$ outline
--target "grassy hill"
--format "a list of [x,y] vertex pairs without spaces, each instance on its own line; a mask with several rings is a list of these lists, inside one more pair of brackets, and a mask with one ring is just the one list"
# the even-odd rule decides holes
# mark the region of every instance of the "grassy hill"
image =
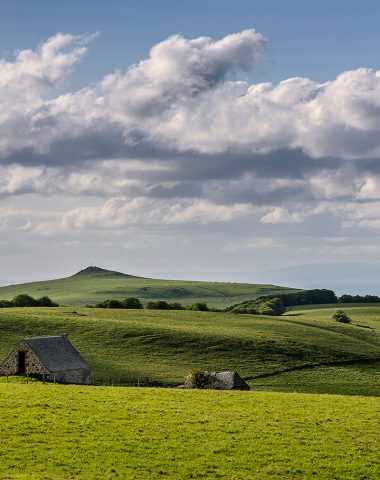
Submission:
[[[67,332],[70,339],[92,366],[94,380],[136,382],[137,378],[179,383],[194,368],[217,370],[237,370],[256,389],[361,394],[372,395],[379,394],[379,363],[367,363],[372,359],[380,359],[380,305],[351,306],[342,306],[353,319],[352,324],[340,324],[329,319],[334,308],[295,309],[280,317],[271,317],[209,312],[93,309],[79,308],[22,308],[0,309],[0,359],[4,358],[21,338]],[[324,370],[311,367],[325,364]],[[303,370],[287,371],[301,366]]]
[[153,279],[134,276],[95,267],[89,267],[70,277],[55,280],[34,282],[0,287],[0,299],[10,299],[19,294],[26,293],[34,297],[41,297],[47,295],[60,304],[75,306],[98,303],[108,298],[123,299],[129,296],[137,297],[144,303],[152,300],[161,299],[171,302],[179,302],[185,304],[189,304],[200,301],[208,303],[210,306],[225,307],[232,304],[258,297],[258,296],[292,292],[297,290],[273,285],[266,285],[238,283],[191,281]]
[[0,478],[12,480],[113,479],[155,480],[162,478],[177,480],[206,478],[232,480],[313,479],[325,480],[338,479],[357,479],[378,480],[377,398],[249,392],[185,391],[170,389],[60,386],[36,384],[23,385],[0,383],[0,399],[1,449]]

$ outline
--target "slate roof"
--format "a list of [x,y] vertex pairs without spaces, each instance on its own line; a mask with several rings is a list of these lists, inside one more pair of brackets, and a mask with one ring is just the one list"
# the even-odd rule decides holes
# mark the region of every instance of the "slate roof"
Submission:
[[23,339],[30,347],[40,360],[50,372],[57,372],[76,369],[90,369],[90,367],[73,346],[68,339],[66,335],[62,334],[63,335],[44,337]]
[[248,384],[243,380],[237,372],[233,371],[225,371],[221,372],[207,372],[210,378],[208,388],[231,389],[245,389],[249,390],[250,388]]

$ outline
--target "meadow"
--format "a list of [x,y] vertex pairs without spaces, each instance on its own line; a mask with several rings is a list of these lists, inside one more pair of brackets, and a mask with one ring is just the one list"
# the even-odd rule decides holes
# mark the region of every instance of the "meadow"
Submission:
[[167,280],[144,278],[101,269],[97,267],[90,267],[72,276],[60,279],[27,283],[0,287],[0,299],[11,299],[17,295],[26,293],[36,298],[48,296],[60,304],[75,306],[98,303],[110,298],[122,300],[127,297],[138,297],[145,305],[148,301],[160,299],[170,302],[179,302],[185,305],[197,302],[206,302],[211,306],[224,307],[260,296],[281,293],[293,292],[297,290],[278,286],[242,283],[211,282],[176,280]]
[[[353,319],[352,324],[340,324],[331,320],[332,308],[295,309],[280,317],[273,317],[210,312],[180,311],[124,310],[75,308],[20,308],[0,309],[0,359],[4,359],[22,338],[67,333],[71,341],[91,365],[95,382],[131,382],[151,380],[178,385],[192,369],[237,370],[255,390],[268,390],[371,395],[379,395],[380,339],[380,305],[342,306]],[[301,367],[305,368],[296,371],[288,370]]]
[[173,480],[199,478],[238,480],[257,479],[347,479],[374,480],[379,478],[378,447],[376,416],[379,404],[376,399],[369,397],[357,397],[256,392],[186,391],[171,389],[65,386],[0,383],[1,460],[0,465],[0,478],[9,480],[118,479],[139,479],[144,480],[166,478]]

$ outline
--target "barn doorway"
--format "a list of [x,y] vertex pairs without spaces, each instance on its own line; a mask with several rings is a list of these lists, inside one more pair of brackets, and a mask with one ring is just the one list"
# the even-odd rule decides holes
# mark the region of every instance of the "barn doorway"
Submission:
[[27,352],[21,351],[19,352],[18,353],[18,369],[17,373],[22,374],[24,374],[26,370],[25,357],[25,353]]

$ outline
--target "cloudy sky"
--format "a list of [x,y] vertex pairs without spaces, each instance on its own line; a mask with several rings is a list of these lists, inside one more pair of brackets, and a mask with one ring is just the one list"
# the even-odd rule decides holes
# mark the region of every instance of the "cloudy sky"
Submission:
[[63,2],[4,0],[0,7],[0,284],[69,275],[90,264],[144,276],[280,283],[302,287],[329,287],[348,292],[380,293],[380,94],[378,1],[317,2],[312,9],[299,1],[210,1],[174,2],[69,1]]

